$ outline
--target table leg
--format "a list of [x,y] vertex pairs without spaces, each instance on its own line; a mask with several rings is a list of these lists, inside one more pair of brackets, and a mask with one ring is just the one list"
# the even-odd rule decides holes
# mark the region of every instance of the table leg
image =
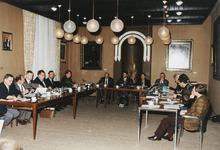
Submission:
[[177,121],[178,117],[177,119],[178,113],[178,111],[176,111],[175,122],[175,132],[174,145],[174,150],[176,150],[177,136]]
[[140,115],[141,110],[139,108],[138,115],[138,143],[139,145],[140,137],[140,130],[141,122],[140,124],[141,113]]
[[36,122],[37,118],[36,120],[37,116],[37,113],[36,104],[34,104],[32,110],[33,108],[33,138],[35,141],[36,135]]
[[98,88],[96,91],[96,109],[98,105]]
[[75,120],[76,112],[76,103],[77,97],[77,93],[75,93],[73,97],[73,117]]
[[113,102],[113,91],[111,89],[111,105]]
[[148,120],[148,110],[146,110],[146,126],[147,128]]
[[139,93],[139,108],[142,104],[142,100],[140,100],[141,94],[140,90]]
[[104,90],[104,106],[106,109],[106,103],[107,95],[106,97],[107,93],[107,90]]

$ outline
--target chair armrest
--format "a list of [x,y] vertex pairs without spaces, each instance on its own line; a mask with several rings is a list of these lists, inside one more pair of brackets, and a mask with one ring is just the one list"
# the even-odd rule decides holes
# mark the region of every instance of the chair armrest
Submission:
[[199,119],[200,121],[200,118],[196,116],[183,115],[182,117],[186,118]]

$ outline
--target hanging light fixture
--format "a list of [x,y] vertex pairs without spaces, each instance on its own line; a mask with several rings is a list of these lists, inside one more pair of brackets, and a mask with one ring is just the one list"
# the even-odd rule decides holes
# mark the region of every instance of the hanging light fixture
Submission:
[[179,6],[183,4],[182,0],[177,0],[176,4]]
[[92,19],[88,21],[86,26],[88,31],[90,32],[94,32],[98,31],[99,27],[99,25],[98,21],[94,19],[94,0],[93,1],[93,18]]
[[116,18],[111,22],[110,27],[113,32],[118,32],[122,31],[122,30],[124,27],[124,22],[123,24],[122,20],[118,19],[118,10],[119,0],[117,0],[117,18]]
[[86,17],[84,17],[84,20],[83,24],[85,24],[85,37],[84,35],[81,39],[81,43],[85,45],[86,44],[88,43],[88,38],[86,36],[86,23],[88,22],[84,21],[86,20]]
[[[74,34],[73,41],[76,43],[80,43],[81,39],[81,37],[82,36],[78,35],[78,32],[75,36]],[[78,22],[79,14],[77,14],[77,24],[78,26]]]
[[71,5],[71,0],[69,0],[69,10],[68,8],[69,16],[69,20],[64,23],[64,29],[67,33],[71,33],[75,31],[76,27],[76,24],[72,21],[70,19]]
[[[103,38],[99,35],[95,40],[97,44],[102,44],[103,42]],[[103,17],[99,17],[100,21],[100,27],[101,25],[101,18]]]
[[149,20],[148,27],[148,35],[145,39],[145,44],[150,45],[154,42],[153,41],[152,37],[149,36],[150,30],[150,21],[151,15],[148,15]]
[[[54,33],[55,33],[55,37],[58,38],[62,38],[64,36],[64,32],[63,29],[59,28],[57,29],[56,29]],[[63,5],[58,5],[59,9],[59,23],[60,21],[60,7]]]
[[[128,39],[128,43],[131,44],[135,44],[136,40],[137,39],[133,36],[130,36]],[[131,16],[132,20],[132,34],[133,32],[133,20],[134,16]]]
[[112,44],[116,45],[117,44],[119,43],[119,38],[116,36],[112,37],[111,40]]
[[72,40],[73,38],[73,34],[71,33],[65,33],[64,36],[64,38],[68,41]]

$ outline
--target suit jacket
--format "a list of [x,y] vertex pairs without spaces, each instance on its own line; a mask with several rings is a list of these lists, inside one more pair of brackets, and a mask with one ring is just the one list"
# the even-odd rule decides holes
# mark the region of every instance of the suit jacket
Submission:
[[25,78],[25,83],[22,85],[26,88],[24,89],[30,89],[28,90],[33,89],[35,89],[39,87],[39,84],[37,83],[33,83],[33,80],[29,82],[32,82],[30,83],[29,84]]
[[[150,80],[146,79],[145,80],[145,86],[150,87]],[[140,79],[138,79],[136,83],[136,85],[142,85],[142,80]]]
[[[133,83],[132,79],[129,77],[127,77],[126,84],[127,85],[132,85]],[[123,84],[124,84],[124,79],[125,78],[121,77],[116,84],[118,85]]]
[[61,83],[61,87],[73,87],[73,83],[71,78],[67,78],[65,75],[63,78],[62,76]]
[[[201,117],[206,109],[210,106],[210,104],[206,96],[204,95],[202,95],[202,96],[195,100],[195,101],[192,105],[187,111],[185,115],[187,115]],[[184,127],[186,130],[193,131],[197,130],[200,123],[201,122],[197,119],[195,119],[185,118],[184,123]]]
[[164,86],[168,86],[169,85],[169,81],[165,79],[164,78],[163,83],[160,83],[161,78],[160,80],[160,78],[156,80],[155,83],[156,84],[158,85],[156,86],[162,86],[160,87]]
[[[3,81],[1,84],[0,82],[0,99],[6,99],[8,95],[15,95],[16,97],[20,94],[21,96],[21,92],[17,90],[14,84],[12,83],[10,87],[9,85],[9,93],[8,90],[5,84],[4,83]],[[6,105],[0,105],[0,114],[5,114],[7,111]]]
[[45,78],[44,80],[43,80],[45,84],[45,86],[43,83],[37,76],[33,82],[36,83],[40,84],[42,87],[46,88]]
[[[108,87],[113,87],[114,83],[114,79],[110,77],[108,79]],[[96,83],[98,84],[103,84],[104,86],[105,82],[105,77],[102,77],[99,81],[99,82]]]
[[56,88],[56,86],[53,80],[52,79],[52,83],[51,80],[48,78],[44,80],[47,87],[47,89],[50,85],[52,89]]

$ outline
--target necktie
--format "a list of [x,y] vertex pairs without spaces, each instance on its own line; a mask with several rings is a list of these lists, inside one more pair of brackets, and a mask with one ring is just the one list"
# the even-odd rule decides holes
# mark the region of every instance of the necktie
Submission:
[[46,86],[43,80],[42,81],[42,82],[44,86],[45,88]]

